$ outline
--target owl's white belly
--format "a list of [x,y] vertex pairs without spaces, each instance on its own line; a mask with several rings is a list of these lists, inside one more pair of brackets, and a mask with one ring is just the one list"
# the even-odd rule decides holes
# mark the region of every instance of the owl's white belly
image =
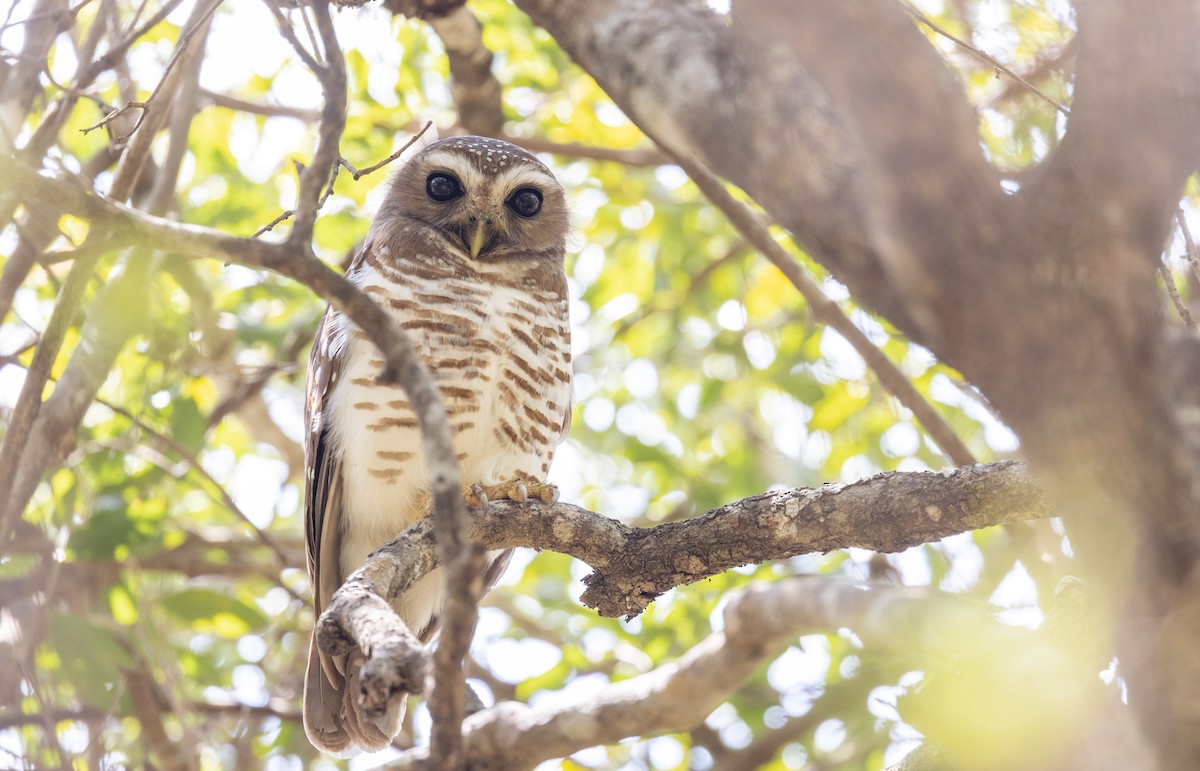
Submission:
[[[494,484],[521,474],[544,480],[559,434],[538,446],[508,438],[515,432],[547,433],[545,426],[532,423],[532,413],[564,416],[570,400],[569,375],[535,380],[519,374],[516,388],[512,385],[516,360],[540,363],[543,370],[569,372],[569,351],[545,348],[543,337],[535,334],[538,323],[521,321],[541,299],[509,287],[494,287],[474,303],[445,302],[445,311],[427,310],[432,291],[453,298],[457,290],[448,282],[432,287],[393,283],[371,270],[361,284],[364,291],[389,300],[395,316],[434,375],[449,414],[463,483]],[[346,364],[331,400],[331,425],[339,427],[333,437],[341,453],[343,496],[340,572],[342,579],[361,565],[371,552],[428,513],[428,471],[420,431],[403,388],[377,383],[382,361],[376,347],[357,329],[348,330]],[[440,607],[440,570],[425,577],[402,598],[397,610],[411,630],[419,634]]]

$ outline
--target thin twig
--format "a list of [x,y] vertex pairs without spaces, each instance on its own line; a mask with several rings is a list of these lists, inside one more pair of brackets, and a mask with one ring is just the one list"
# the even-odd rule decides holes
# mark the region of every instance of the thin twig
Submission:
[[763,220],[748,207],[730,194],[722,181],[696,161],[680,157],[675,160],[687,173],[709,200],[724,213],[734,227],[788,278],[805,299],[816,319],[823,322],[843,336],[860,355],[882,384],[898,401],[911,411],[929,435],[956,466],[968,465],[975,462],[974,456],[941,415],[887,357],[820,288],[799,263],[775,241]]
[[1167,293],[1184,324],[1193,329],[1197,326],[1194,318],[1181,297],[1171,271],[1166,264],[1161,261],[1157,270],[1163,280]]
[[[84,290],[90,282],[101,252],[95,251],[87,253],[73,265],[43,332],[14,407],[13,416],[6,429],[0,448],[0,490],[8,491],[12,489],[22,455],[41,404],[41,396],[50,376],[51,369],[65,338],[66,333],[82,303]],[[12,521],[19,515],[11,500],[0,502],[0,543],[6,542]]]
[[[1076,55],[1077,44],[1075,38],[1071,38],[1067,43],[1059,48],[1040,52],[1036,60],[1027,68],[1023,68],[1021,75],[1024,81],[1035,82],[1042,79],[1055,70],[1065,68]],[[986,109],[1013,97],[1014,93],[1025,90],[1023,83],[1005,79],[1000,88],[982,98],[978,105],[982,109]]]
[[1186,216],[1182,207],[1178,207],[1176,213],[1176,219],[1179,225],[1185,244],[1185,252],[1184,256],[1198,281],[1200,278],[1200,251],[1187,223]]
[[5,16],[5,20],[3,25],[0,29],[0,32],[6,31],[12,25],[25,23],[28,19],[16,22],[12,22],[12,17],[16,10],[19,4],[19,0],[15,0],[10,6]]
[[305,65],[316,74],[323,67],[303,45],[295,34],[290,20],[283,13],[274,0],[263,0],[275,18],[280,32],[289,43]]
[[[138,21],[141,17],[149,3],[149,0],[140,0],[136,9],[129,22],[129,28],[131,28],[138,23]],[[116,10],[114,5],[113,10]]]
[[[19,4],[18,2],[14,2],[10,7],[4,23],[0,28],[0,32],[4,31],[10,28],[26,24],[34,21],[57,17],[58,13],[51,13],[37,14],[14,21],[11,20],[11,16]],[[94,0],[83,0],[75,6],[67,9],[65,13],[73,18],[75,18],[80,10],[90,4]]]
[[139,108],[140,112],[138,118],[128,132],[114,138],[114,144],[123,145],[141,126],[153,103],[167,81],[172,69],[189,48],[189,43],[197,32],[204,28],[207,21],[221,4],[223,0],[214,0],[201,17],[184,32],[165,68],[161,77],[149,97],[143,101],[131,101],[106,115],[100,122],[80,130],[85,134],[108,124],[132,108]]
[[107,113],[115,111],[114,108],[103,99],[99,97],[58,82],[48,70],[42,73],[49,83],[67,95],[79,99],[86,99],[96,104],[99,108]]
[[[333,166],[327,185],[317,204],[316,210],[320,211],[332,193],[340,168],[345,167],[351,174],[353,180],[357,181],[363,177],[389,164],[395,160],[413,145],[434,124],[430,121],[415,135],[400,148],[385,159],[362,170],[358,170],[343,157],[339,155]],[[286,210],[255,232],[251,237],[256,238],[271,230],[277,225],[295,215],[295,210]]]
[[306,10],[307,6],[301,2],[297,8],[311,45],[314,56],[322,56],[328,63],[328,51],[319,46],[316,36]]
[[903,0],[898,1],[906,12],[938,34],[950,40],[960,47],[992,66],[998,71],[1003,73],[1042,99],[1064,115],[1070,115],[1070,110],[1050,97],[1030,82],[995,58],[943,29],[918,10]]
[[328,5],[324,3],[316,3],[312,8],[326,59],[323,64],[313,63],[313,72],[320,83],[323,96],[323,103],[316,147],[309,165],[300,171],[294,223],[287,240],[292,244],[311,248],[312,233],[321,199],[321,193],[339,156],[340,141],[345,128],[347,99],[347,79],[344,59],[332,22]]
[[413,137],[400,148],[383,160],[361,170],[355,168],[343,158],[339,158],[339,162],[349,170],[353,178],[356,182],[362,177],[372,173],[389,164],[397,159],[426,133],[433,125],[433,121],[427,121]]
[[316,122],[320,117],[320,111],[309,109],[267,104],[246,100],[226,94],[222,94],[201,88],[199,92],[202,99],[206,100],[213,105],[233,110],[271,117],[289,117],[308,122]]

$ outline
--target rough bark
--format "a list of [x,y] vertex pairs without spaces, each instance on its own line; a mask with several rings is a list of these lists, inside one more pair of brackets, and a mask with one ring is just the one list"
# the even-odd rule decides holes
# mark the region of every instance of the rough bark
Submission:
[[1200,62],[1191,43],[1200,33],[1200,7],[1182,0],[1147,5],[1097,0],[1079,5],[1078,73],[1070,120],[1061,145],[1016,195],[1005,194],[979,148],[975,115],[954,79],[899,6],[868,0],[823,5],[750,0],[735,4],[730,25],[699,3],[517,0],[650,136],[674,152],[691,156],[745,189],[863,301],[962,372],[987,395],[1020,437],[1055,506],[1066,515],[1083,573],[1106,590],[1112,610],[1095,632],[1106,637],[1115,625],[1131,631],[1119,646],[1132,696],[1167,768],[1200,765],[1200,697],[1186,684],[1200,680],[1200,586],[1195,570],[1200,548],[1196,464],[1169,395],[1164,327],[1154,269],[1178,197],[1199,156]]
[[[1023,464],[1004,462],[957,469],[943,474],[928,472],[888,472],[857,483],[768,493],[734,502],[696,518],[649,528],[635,528],[570,504],[500,501],[471,512],[471,540],[491,550],[522,546],[554,550],[581,559],[594,569],[581,601],[606,616],[637,616],[655,598],[672,587],[701,580],[741,565],[854,546],[890,553],[969,530],[1051,516]],[[424,519],[375,552],[365,565],[350,576],[333,598],[319,623],[318,644],[330,655],[342,655],[356,645],[366,654],[362,679],[365,704],[382,708],[393,689],[421,692],[429,659],[390,606],[418,580],[439,565],[432,521]]]

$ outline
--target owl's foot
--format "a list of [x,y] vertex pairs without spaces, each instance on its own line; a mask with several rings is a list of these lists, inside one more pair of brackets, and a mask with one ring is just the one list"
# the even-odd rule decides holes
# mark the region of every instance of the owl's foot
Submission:
[[463,486],[464,501],[471,507],[485,507],[489,501],[508,499],[519,502],[525,502],[531,498],[536,499],[547,505],[557,502],[560,493],[555,485],[526,478],[515,478],[496,484],[487,485],[477,484]]

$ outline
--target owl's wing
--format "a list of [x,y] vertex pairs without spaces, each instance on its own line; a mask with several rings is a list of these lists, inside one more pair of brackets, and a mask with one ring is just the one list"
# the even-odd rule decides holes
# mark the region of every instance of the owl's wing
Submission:
[[306,477],[305,532],[307,567],[313,589],[316,613],[320,614],[339,584],[338,536],[341,513],[341,464],[339,455],[332,446],[328,421],[328,411],[333,391],[339,379],[344,358],[335,310],[331,306],[326,311],[319,326],[310,356],[305,415],[307,432],[305,438]]
[[[343,494],[340,452],[332,440],[329,418],[330,401],[344,369],[347,342],[346,321],[333,307],[327,309],[319,326],[310,356],[305,409],[306,426],[305,445],[306,470],[305,523],[306,561],[314,598],[315,615],[318,619],[343,580],[340,568]],[[375,751],[386,747],[398,731],[404,712],[404,697],[390,699],[386,715],[370,719],[361,714],[356,697],[359,689],[357,683],[362,658],[359,652],[350,661],[333,659],[317,649],[315,632],[311,639],[304,697],[304,726],[312,743],[327,753],[342,756],[361,750]],[[370,245],[361,250],[346,272],[349,279],[361,268]]]
[[[331,396],[339,378],[343,359],[336,328],[335,310],[328,307],[319,325],[309,361],[305,414],[306,433],[305,438],[305,536],[307,568],[313,593],[315,616],[319,618],[340,580],[338,540],[341,514],[341,463],[329,436],[328,411]],[[311,642],[304,698],[304,725],[314,745],[328,752],[339,754],[353,750],[352,738],[346,727],[343,712],[345,684],[344,676],[331,661],[318,650],[314,631]]]

